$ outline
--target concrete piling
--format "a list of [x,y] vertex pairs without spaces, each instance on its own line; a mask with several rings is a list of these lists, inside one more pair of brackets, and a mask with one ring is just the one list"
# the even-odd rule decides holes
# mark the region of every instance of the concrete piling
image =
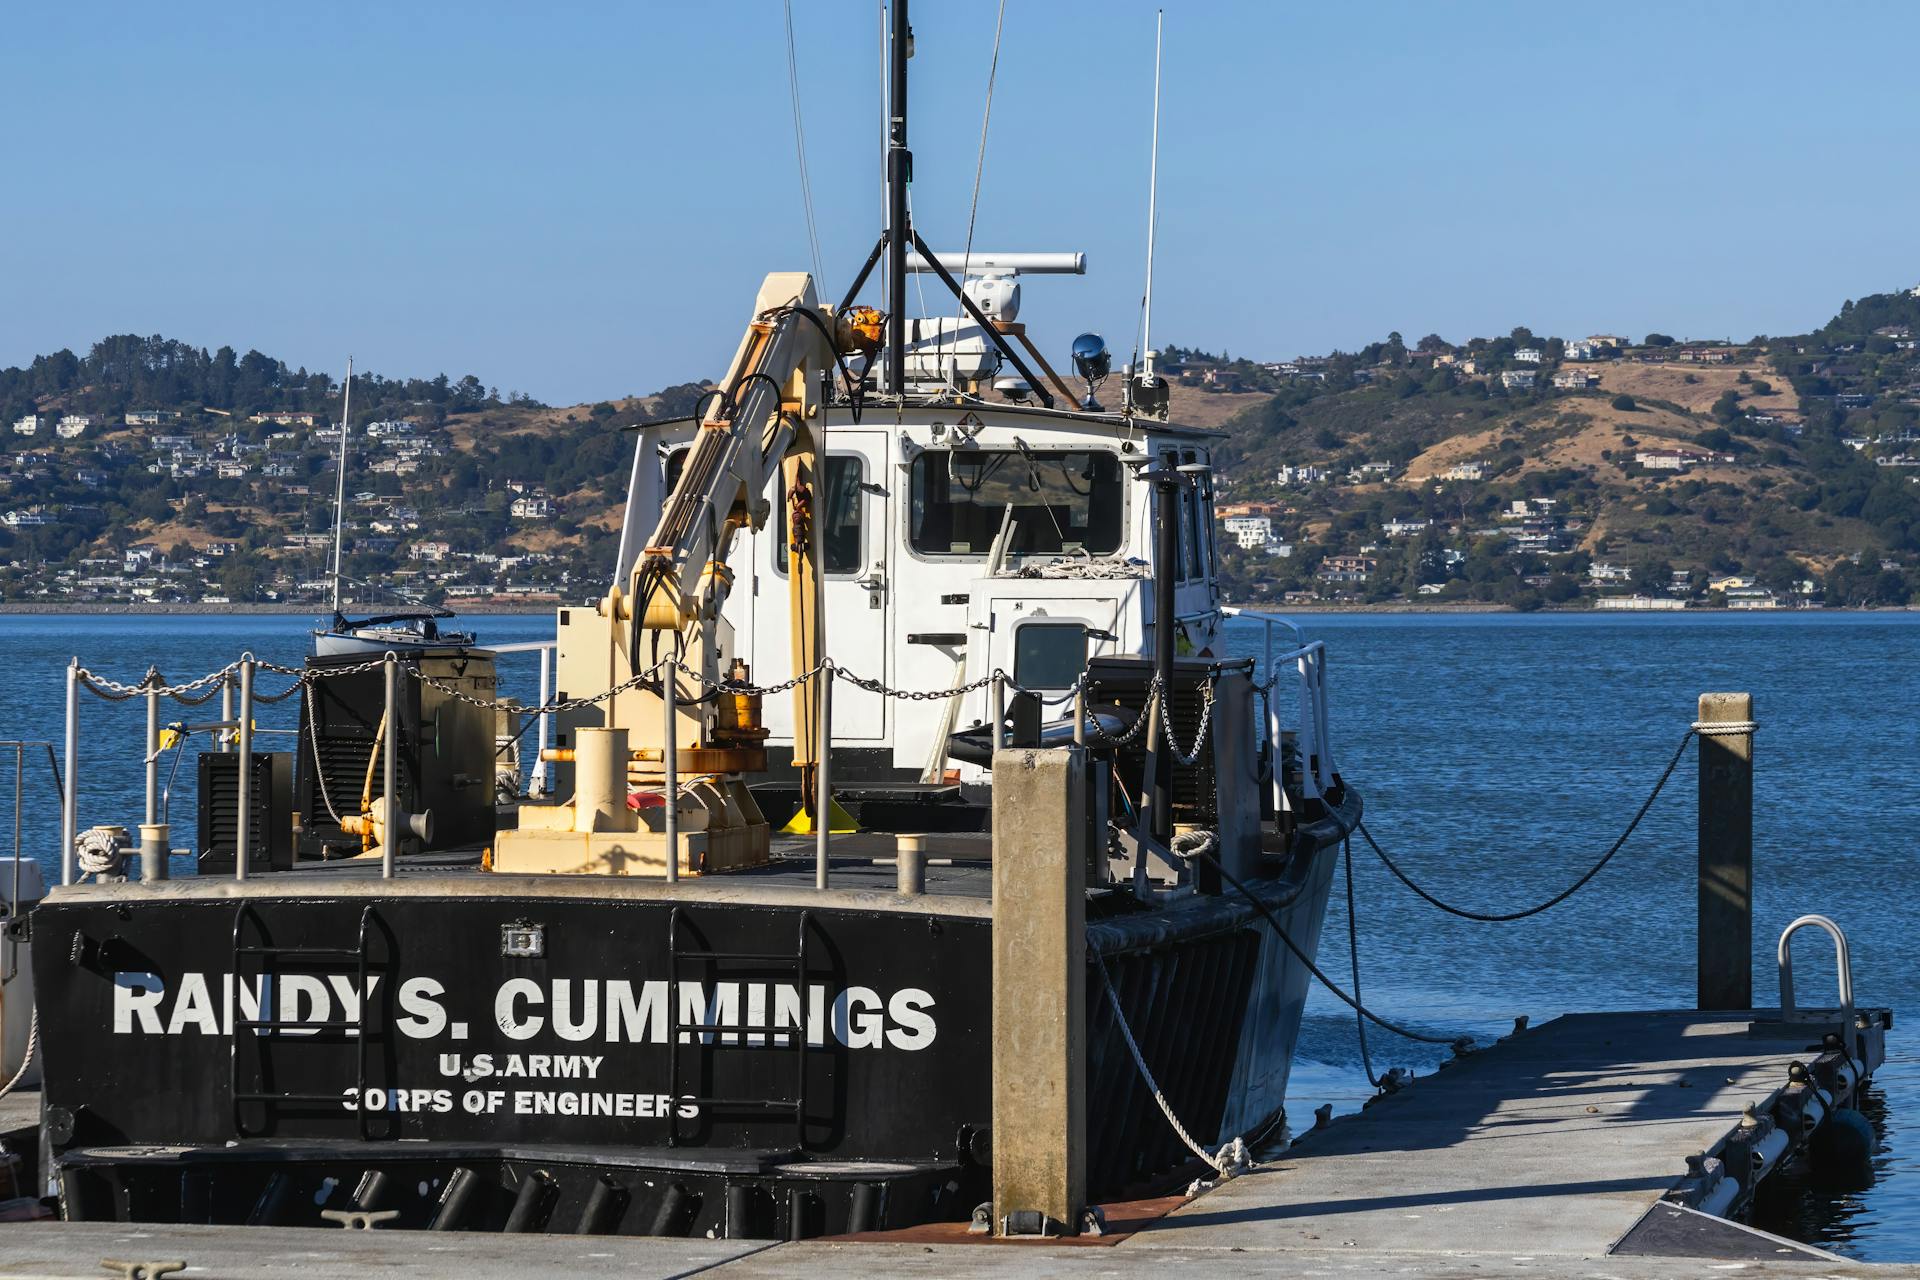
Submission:
[[1085,1203],[1086,1118],[1085,755],[1081,748],[996,751],[993,764],[992,1168],[994,1232],[1005,1235],[1009,1215],[1039,1216],[1047,1231],[1076,1235]]
[[1698,831],[1697,1008],[1704,1010],[1749,1009],[1753,1003],[1752,955],[1753,705],[1750,693],[1704,693],[1698,699],[1699,758]]

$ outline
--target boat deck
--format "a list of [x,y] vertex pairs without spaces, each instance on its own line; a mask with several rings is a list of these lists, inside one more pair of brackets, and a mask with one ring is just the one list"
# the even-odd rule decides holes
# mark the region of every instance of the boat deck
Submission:
[[[925,858],[925,893],[987,901],[991,896],[991,835],[984,832],[922,835]],[[831,884],[834,890],[863,894],[892,894],[897,886],[895,833],[866,831],[833,836],[830,863]],[[815,883],[815,845],[812,837],[776,835],[772,842],[771,860],[767,866],[687,879],[681,883],[725,884],[811,890]],[[318,881],[340,878],[359,880],[380,878],[382,866],[377,858],[299,862],[289,871],[251,876],[249,884],[275,884],[305,890]],[[396,877],[480,875],[481,850],[474,848],[396,858]],[[217,880],[231,878],[213,875],[183,878],[189,880]]]

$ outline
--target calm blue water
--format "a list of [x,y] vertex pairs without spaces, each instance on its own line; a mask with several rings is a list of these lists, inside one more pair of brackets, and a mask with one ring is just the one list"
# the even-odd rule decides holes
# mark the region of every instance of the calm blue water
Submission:
[[[1759,617],[1710,614],[1671,616],[1374,615],[1305,619],[1310,635],[1330,642],[1335,758],[1366,797],[1370,828],[1407,869],[1445,898],[1485,909],[1511,909],[1557,893],[1613,839],[1672,754],[1703,690],[1750,690],[1756,701],[1756,1000],[1773,1001],[1773,940],[1784,923],[1807,910],[1830,914],[1850,932],[1858,999],[1913,1017],[1920,1008],[1920,942],[1906,926],[1919,793],[1910,773],[1920,756],[1920,614],[1824,614]],[[1690,1006],[1694,993],[1694,776],[1691,753],[1629,847],[1588,890],[1542,917],[1514,924],[1481,925],[1441,915],[1407,893],[1363,850],[1355,861],[1366,1000],[1385,1015],[1434,1032],[1502,1035],[1522,1012],[1538,1023],[1562,1011]],[[259,617],[0,617],[0,735],[60,739],[66,658],[132,683],[156,654],[170,679],[197,677],[249,650],[293,666],[306,651],[311,618]],[[1882,1137],[1876,1185],[1861,1193],[1803,1196],[1783,1227],[1843,1253],[1878,1260],[1920,1260],[1920,1058],[1898,1030],[1870,1103]],[[142,791],[143,703],[108,704],[86,697],[82,709],[81,823],[136,820]],[[1351,1013],[1322,992],[1310,1003],[1292,1111],[1304,1119],[1321,1100],[1352,1109],[1366,1097]],[[57,799],[43,752],[27,757],[24,838],[56,879]],[[1379,1032],[1371,1037],[1376,1067],[1432,1068],[1441,1052]],[[550,617],[479,618],[483,643],[550,637]],[[1799,958],[1802,999],[1819,1001],[1833,986],[1831,959],[1809,938]],[[1338,891],[1324,933],[1323,968],[1346,975],[1346,914]],[[537,658],[502,658],[503,694],[533,700]],[[172,821],[185,834],[194,826],[191,758],[173,786]],[[11,756],[0,756],[0,834],[11,821]],[[261,709],[262,728],[293,729],[295,703]],[[1234,641],[1247,654],[1261,649],[1258,624],[1241,624]],[[185,716],[215,719],[217,702]],[[292,745],[268,735],[262,749]]]
[[[1552,897],[1605,851],[1658,778],[1706,691],[1750,691],[1755,697],[1755,1001],[1777,1003],[1774,948],[1781,927],[1805,911],[1831,915],[1850,935],[1857,1000],[1911,1016],[1920,1008],[1920,941],[1909,927],[1920,789],[1912,773],[1920,752],[1920,614],[1815,614],[1777,616],[1375,615],[1303,618],[1311,637],[1328,641],[1335,759],[1365,796],[1369,830],[1410,874],[1443,899],[1485,911],[1513,910]],[[1695,995],[1695,750],[1691,746],[1666,791],[1624,851],[1583,893],[1541,916],[1511,924],[1480,924],[1443,915],[1411,895],[1356,841],[1356,891],[1364,991],[1369,1006],[1418,1030],[1500,1035],[1523,1013],[1537,1024],[1562,1011],[1692,1006]],[[1804,1194],[1785,1217],[1760,1224],[1868,1260],[1920,1259],[1920,1054],[1898,1028],[1867,1109],[1882,1134],[1875,1186],[1857,1195]],[[1290,1113],[1304,1120],[1322,1100],[1346,1111],[1365,1099],[1352,1012],[1318,990],[1310,1004]],[[1796,988],[1805,1003],[1832,1002],[1832,947],[1803,933],[1796,944]],[[1374,1067],[1431,1068],[1446,1051],[1373,1031]],[[1338,882],[1319,958],[1331,975],[1347,975],[1347,916]],[[1234,642],[1250,655],[1261,647],[1259,627],[1250,623]]]

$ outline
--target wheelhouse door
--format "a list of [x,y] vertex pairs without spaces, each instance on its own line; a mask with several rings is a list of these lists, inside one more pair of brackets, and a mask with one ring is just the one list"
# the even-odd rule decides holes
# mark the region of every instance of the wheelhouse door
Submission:
[[[824,492],[816,502],[823,524],[825,651],[843,669],[870,680],[891,682],[888,533],[891,497],[885,432],[829,429]],[[787,503],[783,484],[775,484],[773,515],[758,539],[752,645],[756,683],[775,684],[791,673],[791,603],[789,598]],[[836,743],[878,743],[888,732],[887,699],[840,678],[834,688],[831,734]],[[793,733],[793,696],[767,698],[762,715],[775,740],[791,741]]]

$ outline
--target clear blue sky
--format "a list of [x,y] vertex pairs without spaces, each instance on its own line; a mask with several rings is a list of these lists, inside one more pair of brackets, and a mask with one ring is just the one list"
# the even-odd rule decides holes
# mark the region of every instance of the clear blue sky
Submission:
[[[0,39],[0,365],[125,330],[266,351],[296,364],[335,369],[347,353],[387,374],[465,373],[557,403],[619,395],[721,371],[764,271],[807,266],[787,96],[782,8],[772,0],[720,4],[19,4]],[[1157,338],[1275,358],[1433,330],[1455,340],[1526,324],[1541,332],[1751,336],[1814,327],[1845,298],[1920,281],[1920,165],[1915,144],[1920,7],[1890,4],[1268,4],[1168,4]],[[1009,0],[976,239],[982,249],[1084,249],[1089,276],[1029,282],[1025,316],[1055,358],[1080,328],[1099,329],[1122,357],[1133,339],[1141,281],[1154,5],[1137,0]],[[796,0],[799,57],[827,284],[838,292],[869,248],[878,225],[877,6],[869,0]],[[919,0],[912,104],[918,225],[941,248],[963,241],[994,20],[992,0]]]

